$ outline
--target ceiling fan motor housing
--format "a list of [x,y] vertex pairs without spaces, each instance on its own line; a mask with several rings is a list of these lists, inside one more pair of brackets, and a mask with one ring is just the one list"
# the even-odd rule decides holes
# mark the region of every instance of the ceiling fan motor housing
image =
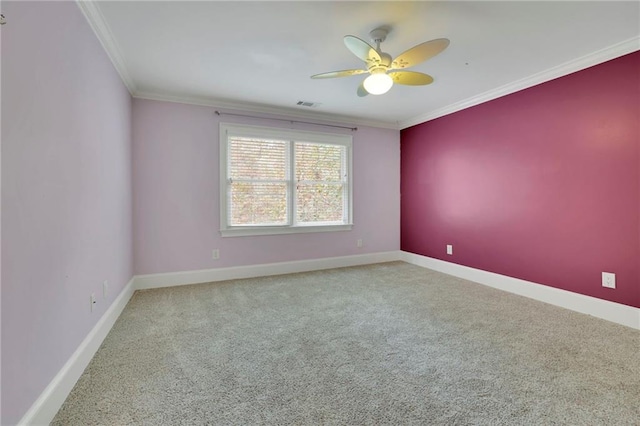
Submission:
[[380,65],[386,67],[384,68],[389,68],[391,65],[392,61],[392,57],[388,54],[384,52],[379,52],[379,54],[381,58]]

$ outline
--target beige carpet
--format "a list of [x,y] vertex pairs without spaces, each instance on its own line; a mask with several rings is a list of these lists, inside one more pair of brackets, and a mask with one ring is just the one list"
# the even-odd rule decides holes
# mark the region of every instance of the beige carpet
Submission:
[[639,425],[640,413],[640,332],[631,329],[400,262],[360,267],[142,291],[137,291],[54,420],[55,425],[343,424],[512,425]]

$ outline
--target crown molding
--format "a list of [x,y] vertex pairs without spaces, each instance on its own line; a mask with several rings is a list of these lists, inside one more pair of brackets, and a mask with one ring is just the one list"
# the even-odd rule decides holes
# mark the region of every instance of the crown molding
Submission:
[[75,0],[77,4],[106,52],[132,97],[136,98],[188,104],[237,110],[242,111],[282,116],[289,118],[307,119],[325,121],[329,124],[335,123],[383,128],[395,130],[400,130],[399,123],[381,120],[376,120],[344,115],[301,111],[291,108],[279,107],[253,103],[232,101],[201,97],[178,96],[142,91],[138,90],[128,71],[120,49],[97,3],[91,0]]
[[136,90],[134,82],[127,70],[121,51],[107,24],[105,19],[96,2],[88,0],[76,0],[76,3],[88,22],[107,54],[130,94],[134,94]]
[[[180,103],[194,105],[262,114],[287,118],[306,119],[324,122],[321,124],[342,124],[400,130],[398,123],[378,120],[367,119],[356,117],[318,112],[307,112],[285,107],[280,107],[262,104],[214,99],[216,98],[192,97],[167,95],[150,92],[137,91],[131,95],[135,98],[159,101]],[[270,117],[257,117],[267,119]]]
[[91,0],[75,0],[109,57],[131,95],[136,98],[180,103],[237,110],[296,118],[327,121],[328,124],[333,123],[376,127],[396,130],[400,130],[475,106],[584,69],[633,52],[640,50],[640,36],[636,36],[608,47],[499,87],[432,111],[398,122],[383,121],[330,113],[300,111],[292,108],[271,106],[267,105],[210,98],[168,95],[137,90],[133,80],[127,70],[121,51],[106,22],[96,2]]
[[399,122],[400,130],[472,107],[534,86],[599,64],[636,51],[640,50],[640,35],[567,62],[508,84],[502,86],[433,111]]

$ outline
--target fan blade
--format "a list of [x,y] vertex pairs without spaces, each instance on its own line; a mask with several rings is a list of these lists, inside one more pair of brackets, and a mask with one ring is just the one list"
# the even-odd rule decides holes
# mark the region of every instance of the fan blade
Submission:
[[346,35],[343,40],[346,47],[356,56],[367,63],[368,68],[373,64],[378,64],[381,62],[381,58],[378,52],[370,45],[366,42],[355,36]]
[[441,38],[422,43],[404,52],[394,59],[391,65],[391,69],[401,69],[414,66],[435,56],[447,48],[450,42],[447,38]]
[[357,91],[357,95],[360,97],[364,97],[368,95],[369,94],[367,91],[364,87],[364,83],[361,83],[358,87]]
[[353,69],[349,70],[345,70],[329,72],[318,74],[311,76],[312,79],[322,79],[329,78],[346,77],[365,73],[368,71],[359,69]]
[[434,79],[429,75],[423,73],[410,71],[397,71],[388,73],[395,83],[403,85],[410,85],[414,86],[421,85],[427,85],[433,83]]

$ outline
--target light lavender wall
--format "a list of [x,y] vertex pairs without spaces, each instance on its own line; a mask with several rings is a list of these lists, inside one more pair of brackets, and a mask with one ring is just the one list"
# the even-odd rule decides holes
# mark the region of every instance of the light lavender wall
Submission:
[[[134,99],[133,106],[134,255],[135,274],[144,274],[193,270],[380,252],[399,249],[399,213],[400,157],[398,131],[363,127],[353,133],[353,190],[354,226],[352,231],[325,233],[222,238],[219,233],[219,121],[274,126],[291,126],[282,122],[231,117],[217,117],[212,108],[173,103]],[[352,133],[323,127],[295,125],[297,129]],[[211,260],[211,250],[220,248],[220,260]],[[364,239],[364,247],[356,248],[357,238]]]
[[[75,2],[4,2],[1,9],[10,22],[2,28],[2,242],[2,411],[1,424],[17,423],[101,317],[132,276],[131,98],[104,51]],[[90,312],[89,295],[93,292],[99,298],[94,313]],[[104,300],[101,289],[103,280],[110,280],[110,294]]]

